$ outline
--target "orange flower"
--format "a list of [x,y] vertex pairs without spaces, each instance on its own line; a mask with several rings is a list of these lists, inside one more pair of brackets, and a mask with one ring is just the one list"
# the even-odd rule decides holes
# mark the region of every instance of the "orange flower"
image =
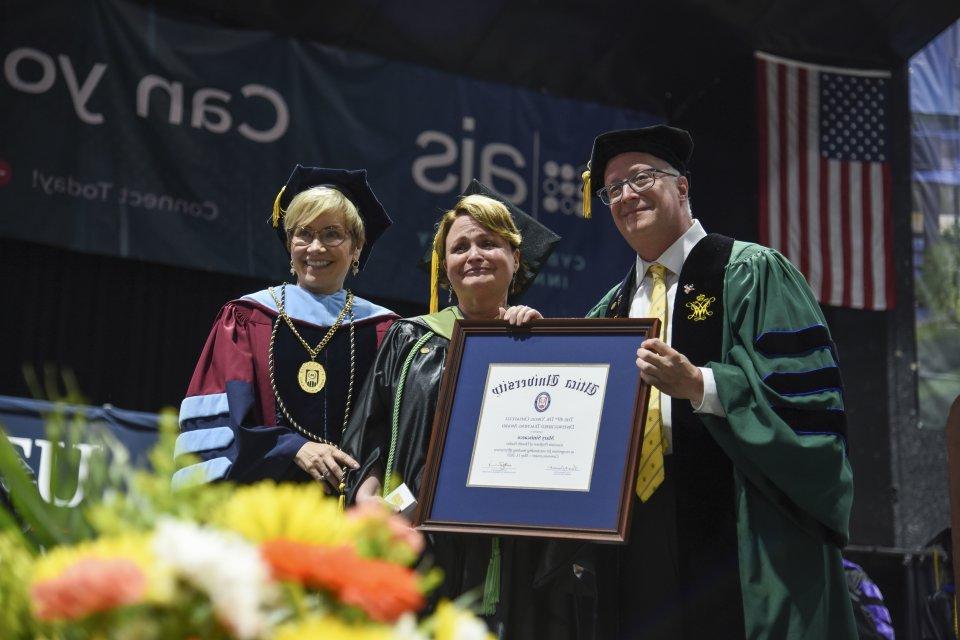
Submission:
[[147,589],[147,578],[136,563],[127,559],[86,558],[79,561],[65,570],[60,576],[37,582],[31,588],[31,596],[37,618],[45,621],[58,619],[75,620],[94,613],[140,602],[144,599]]
[[408,568],[378,560],[362,558],[350,547],[331,548],[284,540],[272,540],[261,544],[261,552],[277,579],[297,582],[309,587],[327,591],[343,603],[361,608],[373,620],[380,622],[392,622],[408,611],[418,611],[424,605],[424,599],[418,587],[416,573]]
[[344,603],[360,607],[374,620],[380,622],[394,622],[403,614],[409,611],[417,611],[423,607],[424,599],[417,586],[416,573],[405,567],[376,560],[357,559],[355,569],[356,573],[343,575],[343,584],[340,590],[340,598]]

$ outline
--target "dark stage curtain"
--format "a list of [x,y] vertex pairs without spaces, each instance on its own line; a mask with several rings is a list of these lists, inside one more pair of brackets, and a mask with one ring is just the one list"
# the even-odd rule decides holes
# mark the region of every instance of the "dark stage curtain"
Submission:
[[[90,255],[8,239],[0,239],[0,285],[5,303],[0,314],[0,394],[27,397],[34,395],[24,377],[23,367],[35,369],[42,383],[45,369],[55,372],[73,371],[88,404],[111,404],[122,408],[149,411],[179,405],[214,318],[224,302],[271,284],[257,279],[197,271],[106,256]],[[421,306],[387,300],[375,301],[402,314],[423,313]]]

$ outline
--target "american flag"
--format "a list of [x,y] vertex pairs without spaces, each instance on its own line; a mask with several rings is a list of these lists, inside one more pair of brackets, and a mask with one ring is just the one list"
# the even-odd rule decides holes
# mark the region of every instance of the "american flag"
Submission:
[[820,303],[861,309],[884,310],[894,306],[891,216],[891,191],[888,104],[890,76],[888,72],[831,68],[793,61],[757,52],[758,126],[760,134],[760,241],[786,255],[803,273]]

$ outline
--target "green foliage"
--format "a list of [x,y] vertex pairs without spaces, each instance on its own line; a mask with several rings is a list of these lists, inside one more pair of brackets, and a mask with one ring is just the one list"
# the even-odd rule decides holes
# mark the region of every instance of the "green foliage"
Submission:
[[924,255],[917,295],[918,302],[932,313],[933,319],[960,325],[960,226],[955,226],[945,231],[939,242],[932,243],[927,249]]
[[[0,429],[0,474],[8,490],[17,516],[22,519],[29,532],[27,539],[30,545],[36,550],[43,546],[66,543],[72,537],[67,529],[68,524],[67,520],[73,517],[66,514],[66,510],[55,508],[43,501],[35,485],[21,463],[19,455],[7,438],[4,430]],[[5,525],[7,529],[17,527],[18,523],[14,515],[0,508],[4,515],[0,520],[0,526]]]
[[[166,516],[199,522],[207,522],[217,506],[223,502],[233,489],[228,484],[200,485],[176,490],[172,489],[170,479],[177,468],[173,453],[178,430],[176,413],[172,410],[162,411],[159,417],[159,442],[150,454],[151,470],[135,470],[128,464],[120,465],[114,464],[110,481],[105,488],[102,499],[91,503],[83,510],[97,533],[106,535],[134,530],[146,531],[154,527],[159,517]],[[116,452],[113,459],[123,454]]]
[[11,639],[30,638],[36,636],[36,626],[30,614],[28,591],[31,551],[27,547],[23,536],[13,528],[0,533],[0,565],[3,569],[0,574],[0,627],[3,631],[3,637]]
[[921,426],[943,429],[950,405],[960,393],[960,226],[955,226],[945,231],[939,242],[931,244],[925,252],[917,292],[918,303],[930,314],[917,325],[917,341],[919,369],[918,376],[919,421]]

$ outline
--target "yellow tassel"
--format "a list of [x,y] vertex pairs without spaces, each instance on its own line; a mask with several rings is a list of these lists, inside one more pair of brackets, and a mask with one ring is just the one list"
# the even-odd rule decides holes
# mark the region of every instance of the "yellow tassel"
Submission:
[[589,168],[582,173],[582,217],[589,220],[592,216],[592,204],[591,181],[591,172]]
[[935,591],[940,591],[940,558],[939,551],[935,549],[933,555],[933,563],[934,575]]
[[277,195],[274,202],[272,216],[271,220],[273,228],[278,228],[280,221],[282,210],[280,204],[281,198],[285,190],[285,186],[280,189]]
[[341,481],[339,486],[338,511],[342,514],[345,510],[345,491],[346,487],[345,483]]
[[960,608],[960,596],[955,593],[954,597],[953,616],[954,636],[960,638],[960,619],[958,619],[958,608]]
[[433,250],[431,256],[431,268],[430,291],[430,304],[429,311],[431,314],[439,311],[439,277],[440,263],[439,256],[436,250]]

